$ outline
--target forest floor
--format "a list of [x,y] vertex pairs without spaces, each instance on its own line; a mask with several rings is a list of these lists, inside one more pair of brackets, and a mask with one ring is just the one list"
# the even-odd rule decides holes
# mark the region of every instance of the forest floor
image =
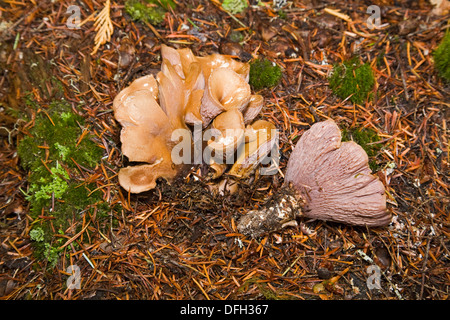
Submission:
[[[280,11],[275,11],[270,0],[248,7],[242,14],[230,15],[220,7],[220,2],[201,0],[177,1],[177,6],[166,13],[163,22],[156,26],[131,20],[125,11],[123,1],[112,1],[110,10],[114,31],[110,41],[104,44],[93,54],[95,31],[93,16],[103,8],[104,1],[88,0],[58,1],[0,0],[0,299],[288,299],[423,299],[446,300],[450,292],[449,150],[447,121],[450,117],[450,86],[435,71],[433,54],[448,28],[449,15],[434,15],[429,1],[383,0],[334,2],[315,0],[290,2]],[[118,185],[117,173],[126,161],[120,151],[120,126],[113,117],[112,102],[117,93],[134,79],[160,70],[160,48],[163,43],[177,48],[188,47],[197,55],[221,53],[250,57],[265,57],[283,68],[283,78],[277,86],[258,91],[266,101],[259,118],[273,122],[280,133],[280,173],[272,176],[256,176],[241,182],[237,194],[223,196],[211,193],[202,177],[203,168],[194,168],[185,178],[170,184],[161,180],[153,191],[131,196]],[[299,225],[255,239],[246,238],[236,231],[236,221],[242,215],[260,205],[282,185],[286,163],[298,137],[314,123],[331,118],[343,129],[367,128],[376,132],[381,146],[371,158],[376,165],[375,173],[385,185],[392,222],[387,227],[365,228],[300,218]],[[26,198],[30,174],[21,165],[17,150],[21,140],[33,126],[36,112],[47,110],[56,90],[49,79],[57,79],[62,86],[63,97],[85,121],[84,128],[104,153],[95,167],[73,169],[71,178],[78,182],[94,184],[102,199],[86,211],[74,210],[69,226],[58,235],[58,258],[53,266],[36,255],[30,232],[37,222],[55,219],[51,216],[52,200],[37,218],[30,213],[30,205]],[[376,79],[372,100],[359,105],[338,97],[329,88],[328,75],[334,65],[354,56],[370,64]],[[68,28],[68,5],[81,7],[81,29]],[[370,29],[368,7],[374,4],[379,7],[382,27]],[[74,264],[80,280],[80,289],[67,289]],[[23,101],[29,95],[38,106],[37,111]],[[380,267],[379,287],[374,279],[377,275],[373,266]],[[100,218],[101,202],[107,204],[108,209]],[[325,9],[335,9],[346,16],[341,17]],[[38,74],[29,71],[40,64]],[[19,118],[22,113],[30,115],[27,119]]]

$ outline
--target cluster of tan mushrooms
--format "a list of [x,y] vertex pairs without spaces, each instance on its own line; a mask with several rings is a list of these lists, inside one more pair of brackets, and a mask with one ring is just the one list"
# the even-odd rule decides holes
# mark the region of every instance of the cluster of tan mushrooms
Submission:
[[171,181],[181,172],[184,166],[193,162],[191,156],[181,162],[173,157],[173,148],[181,142],[172,136],[176,130],[184,142],[189,141],[188,150],[184,149],[186,153],[191,154],[190,149],[194,149],[190,126],[200,126],[204,129],[208,128],[213,132],[207,142],[206,148],[210,150],[211,157],[206,159],[215,171],[214,178],[219,177],[227,168],[230,157],[234,157],[236,151],[241,147],[230,173],[236,176],[245,177],[254,169],[258,161],[246,161],[256,155],[259,161],[270,151],[275,139],[270,134],[275,128],[271,122],[261,120],[251,123],[263,106],[263,98],[259,95],[252,95],[248,83],[250,64],[236,61],[224,55],[214,54],[204,57],[195,56],[190,49],[175,49],[161,45],[162,67],[156,78],[150,75],[139,78],[118,94],[114,100],[113,107],[115,117],[122,126],[121,136],[122,152],[130,161],[140,163],[120,169],[119,182],[123,188],[132,193],[139,193],[155,188],[158,177]]
[[[202,154],[214,154],[214,156],[203,160],[215,170],[214,178],[218,178],[228,169],[228,174],[243,178],[249,176],[275,145],[276,131],[272,123],[262,120],[253,121],[263,108],[263,96],[252,94],[248,83],[250,66],[223,55],[215,54],[203,57],[195,56],[190,49],[176,49],[163,45],[161,49],[162,65],[156,79],[151,75],[138,78],[116,96],[113,105],[114,115],[122,126],[121,137],[122,151],[129,161],[137,163],[121,169],[118,176],[120,185],[129,192],[138,193],[154,189],[157,178],[164,178],[170,182],[182,172],[186,165],[193,162],[192,152],[194,145],[192,127],[200,127],[203,132],[210,130],[213,134],[200,142]],[[241,220],[238,227],[241,232],[253,236],[278,229],[300,214],[314,218],[367,226],[386,225],[391,219],[387,212],[383,184],[370,172],[367,156],[363,149],[353,142],[341,143],[340,130],[333,121],[329,120],[313,125],[300,139],[291,155],[287,168],[284,191],[279,194],[277,201],[258,211],[249,212]],[[182,143],[189,148],[183,148],[183,161],[174,158],[174,149]],[[180,133],[174,138],[174,131]]]

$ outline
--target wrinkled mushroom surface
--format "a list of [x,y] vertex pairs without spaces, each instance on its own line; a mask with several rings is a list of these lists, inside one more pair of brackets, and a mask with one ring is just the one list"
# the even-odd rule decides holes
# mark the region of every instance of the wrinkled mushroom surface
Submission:
[[215,134],[215,138],[208,141],[208,147],[221,155],[220,157],[228,158],[234,153],[238,146],[242,143],[244,139],[245,127],[242,113],[235,109],[231,109],[218,115],[214,120],[211,127]]
[[[215,153],[219,153],[219,158],[223,155],[223,159],[229,158],[243,142],[245,125],[251,123],[261,110],[263,106],[263,97],[259,95],[252,95],[248,82],[249,72],[249,64],[236,61],[229,57],[218,54],[214,54],[204,57],[195,56],[190,49],[174,49],[163,45],[161,51],[163,61],[162,68],[162,75],[158,75],[158,81],[162,82],[165,78],[174,80],[170,80],[172,88],[167,95],[163,92],[159,93],[163,99],[161,103],[162,109],[168,113],[166,99],[185,99],[184,120],[186,124],[193,125],[201,124],[204,129],[209,128],[214,130],[214,137],[207,142],[207,147]],[[185,96],[172,97],[172,92],[179,92],[177,82],[184,83],[186,90]],[[214,163],[219,164],[221,160],[217,158]]]
[[155,99],[155,97],[158,93],[158,89],[155,79],[151,75],[139,79],[135,81],[128,87],[119,93],[114,100],[113,107],[116,119],[122,124],[123,128],[121,132],[122,151],[131,161],[146,162],[150,163],[165,155],[165,149],[158,147],[162,144],[166,144],[163,137],[168,133],[164,125],[168,120],[166,115],[161,109]]
[[210,121],[221,113],[232,109],[236,109],[242,111],[247,107],[250,101],[251,93],[249,84],[244,79],[231,69],[223,68],[218,68],[213,70],[208,78],[204,96],[203,97],[200,113],[205,125],[209,124]]
[[[188,124],[192,124],[202,122],[204,128],[206,128],[214,118],[223,112],[232,109],[237,109],[244,113],[251,99],[250,87],[248,83],[250,66],[248,63],[239,62],[229,57],[218,54],[213,54],[203,57],[195,56],[190,49],[186,48],[182,49],[175,49],[162,44],[161,49],[161,53],[163,61],[162,68],[163,73],[167,73],[166,71],[170,66],[179,76],[184,82],[186,88],[188,89],[186,93],[186,101],[192,101],[186,111],[185,116],[185,120]],[[256,109],[262,106],[262,100],[257,100],[258,103],[254,103],[246,118],[246,123],[250,122],[257,114]],[[205,90],[197,93],[194,97],[189,97],[194,90]],[[197,98],[201,95],[201,101]]]
[[354,142],[341,142],[341,131],[332,119],[315,124],[302,135],[290,156],[287,166],[284,185],[280,192],[274,196],[275,200],[259,210],[251,211],[241,218],[238,224],[238,231],[256,238],[266,232],[276,231],[300,215],[316,219],[338,222],[352,225],[373,227],[387,225],[391,220],[391,215],[387,212],[384,185],[376,176],[372,175],[368,163],[368,157],[363,148]]
[[386,208],[385,188],[381,181],[375,176],[371,174],[371,170],[368,164],[368,156],[361,146],[352,141],[341,143],[341,133],[335,122],[330,120],[315,124],[306,132],[302,136],[290,156],[287,166],[285,178],[286,182],[291,183],[302,195],[307,201],[302,213],[307,217],[364,226],[376,226],[385,225],[390,222],[391,217]]
[[263,96],[259,95],[252,95],[250,98],[249,103],[246,109],[243,111],[244,123],[247,124],[254,120],[255,119],[257,115],[261,112],[264,102]]

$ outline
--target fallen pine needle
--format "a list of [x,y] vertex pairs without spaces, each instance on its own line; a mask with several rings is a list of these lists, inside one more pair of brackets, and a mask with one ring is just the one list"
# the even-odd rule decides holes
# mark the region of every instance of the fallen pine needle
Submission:
[[206,300],[210,300],[209,296],[208,295],[200,284],[201,283],[199,283],[194,279],[196,278],[192,278],[192,279],[202,292],[205,296],[208,299]]
[[352,21],[350,17],[347,15],[342,13],[337,10],[332,9],[328,8],[325,8],[324,11],[325,12],[337,17],[348,22],[350,22]]

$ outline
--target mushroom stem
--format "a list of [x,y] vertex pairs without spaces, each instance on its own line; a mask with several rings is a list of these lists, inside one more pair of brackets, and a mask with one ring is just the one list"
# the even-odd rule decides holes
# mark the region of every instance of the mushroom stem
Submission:
[[296,218],[302,215],[303,207],[305,202],[302,196],[292,188],[288,187],[283,187],[279,192],[275,194],[271,200],[266,205],[266,206],[258,210],[253,210],[245,214],[239,221],[237,227],[238,231],[243,234],[250,237],[255,238],[259,237],[266,233],[277,231],[287,226],[291,226],[296,224]]

